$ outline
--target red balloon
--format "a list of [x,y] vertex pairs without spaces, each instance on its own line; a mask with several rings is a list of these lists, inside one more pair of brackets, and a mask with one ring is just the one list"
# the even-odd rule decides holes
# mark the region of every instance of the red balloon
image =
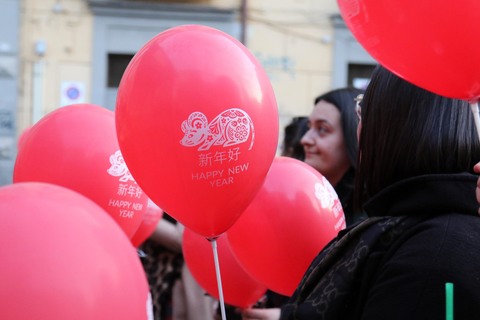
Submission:
[[[221,275],[222,290],[225,302],[233,306],[244,308],[250,307],[256,303],[266,292],[266,286],[255,280],[246,272],[238,262],[231,251],[230,246],[225,236],[221,236],[216,239],[220,273]],[[205,291],[212,296],[219,299],[218,287],[215,268],[213,250],[211,242],[189,229],[185,228],[182,243],[182,249],[185,261],[194,278]]]
[[99,106],[87,104],[78,104],[60,108],[46,115],[30,129],[19,150],[14,168],[13,182],[35,181],[46,182],[63,186],[78,192],[94,201],[110,214],[130,238],[141,223],[148,199],[128,171],[119,148],[115,127],[115,117],[113,112]]
[[117,96],[116,123],[120,147],[131,172],[139,184],[154,202],[185,226],[208,238],[222,234],[234,223],[253,198],[263,182],[275,154],[278,141],[278,112],[274,93],[268,78],[258,61],[239,41],[218,30],[204,26],[188,25],[173,28],[159,34],[144,46],[134,57],[128,66],[121,81]]
[[480,31],[478,27],[478,13],[480,9],[480,2],[476,0],[453,2],[449,0],[423,0],[411,1],[397,0],[389,1],[367,0],[338,0],[338,4],[345,23],[362,46],[381,64],[404,79],[435,93],[449,97],[470,100],[478,100],[480,96],[480,64],[478,60],[480,49],[478,42]]
[[301,161],[286,157],[276,157],[273,162],[271,169],[262,187],[250,205],[231,229],[226,232],[230,244],[235,255],[246,271],[273,291],[289,296],[293,293],[311,262],[321,249],[345,227],[345,218],[341,204],[333,188],[327,180],[314,169]]
[[149,200],[141,223],[131,239],[132,244],[136,247],[138,247],[150,237],[154,231],[158,223],[162,218],[164,211],[156,205],[153,201]]
[[63,187],[39,182],[26,182],[0,187],[0,254],[2,258],[0,265],[0,295],[2,302],[0,313],[0,319],[98,320],[113,319],[134,320],[148,320],[151,313],[151,302],[147,280],[137,254],[127,237],[103,209],[87,198],[73,191]]

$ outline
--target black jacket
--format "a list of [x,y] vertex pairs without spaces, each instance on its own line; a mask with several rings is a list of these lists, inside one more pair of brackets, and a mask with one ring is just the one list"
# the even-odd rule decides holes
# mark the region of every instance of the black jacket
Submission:
[[479,205],[475,199],[476,176],[468,174],[450,174],[421,176],[402,181],[385,189],[366,204],[365,209],[370,218],[360,224],[341,233],[313,262],[290,301],[282,310],[282,319],[396,319],[400,320],[435,319],[444,320],[446,316],[446,283],[453,283],[454,319],[480,319],[480,219],[477,212]]

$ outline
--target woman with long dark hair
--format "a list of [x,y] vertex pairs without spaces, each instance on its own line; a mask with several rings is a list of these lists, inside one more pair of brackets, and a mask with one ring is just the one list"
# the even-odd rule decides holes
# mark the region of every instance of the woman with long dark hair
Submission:
[[308,121],[309,129],[300,140],[305,152],[305,162],[321,173],[331,183],[340,199],[345,215],[347,227],[363,218],[361,211],[353,210],[353,199],[354,179],[357,163],[358,143],[357,134],[358,118],[355,111],[355,98],[364,91],[353,88],[341,88],[322,94],[315,99],[315,104]]

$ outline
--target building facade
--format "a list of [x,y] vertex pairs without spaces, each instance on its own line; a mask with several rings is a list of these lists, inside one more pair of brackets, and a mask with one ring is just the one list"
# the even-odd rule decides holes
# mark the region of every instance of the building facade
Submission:
[[186,24],[199,24],[211,26],[230,34],[244,43],[260,62],[269,76],[277,98],[281,131],[293,116],[310,114],[315,96],[329,89],[348,85],[363,86],[375,62],[358,44],[343,23],[335,0],[182,0],[175,1],[131,0],[0,0],[0,185],[11,183],[19,136],[51,110],[73,103],[92,103],[114,110],[117,89],[124,69],[133,55],[152,37],[169,28]]

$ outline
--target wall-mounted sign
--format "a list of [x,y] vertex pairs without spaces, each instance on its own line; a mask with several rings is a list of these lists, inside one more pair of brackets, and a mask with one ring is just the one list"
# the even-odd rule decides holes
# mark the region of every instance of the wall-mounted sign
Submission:
[[61,97],[60,102],[61,106],[64,106],[72,104],[85,103],[85,83],[83,82],[64,81],[61,85]]

